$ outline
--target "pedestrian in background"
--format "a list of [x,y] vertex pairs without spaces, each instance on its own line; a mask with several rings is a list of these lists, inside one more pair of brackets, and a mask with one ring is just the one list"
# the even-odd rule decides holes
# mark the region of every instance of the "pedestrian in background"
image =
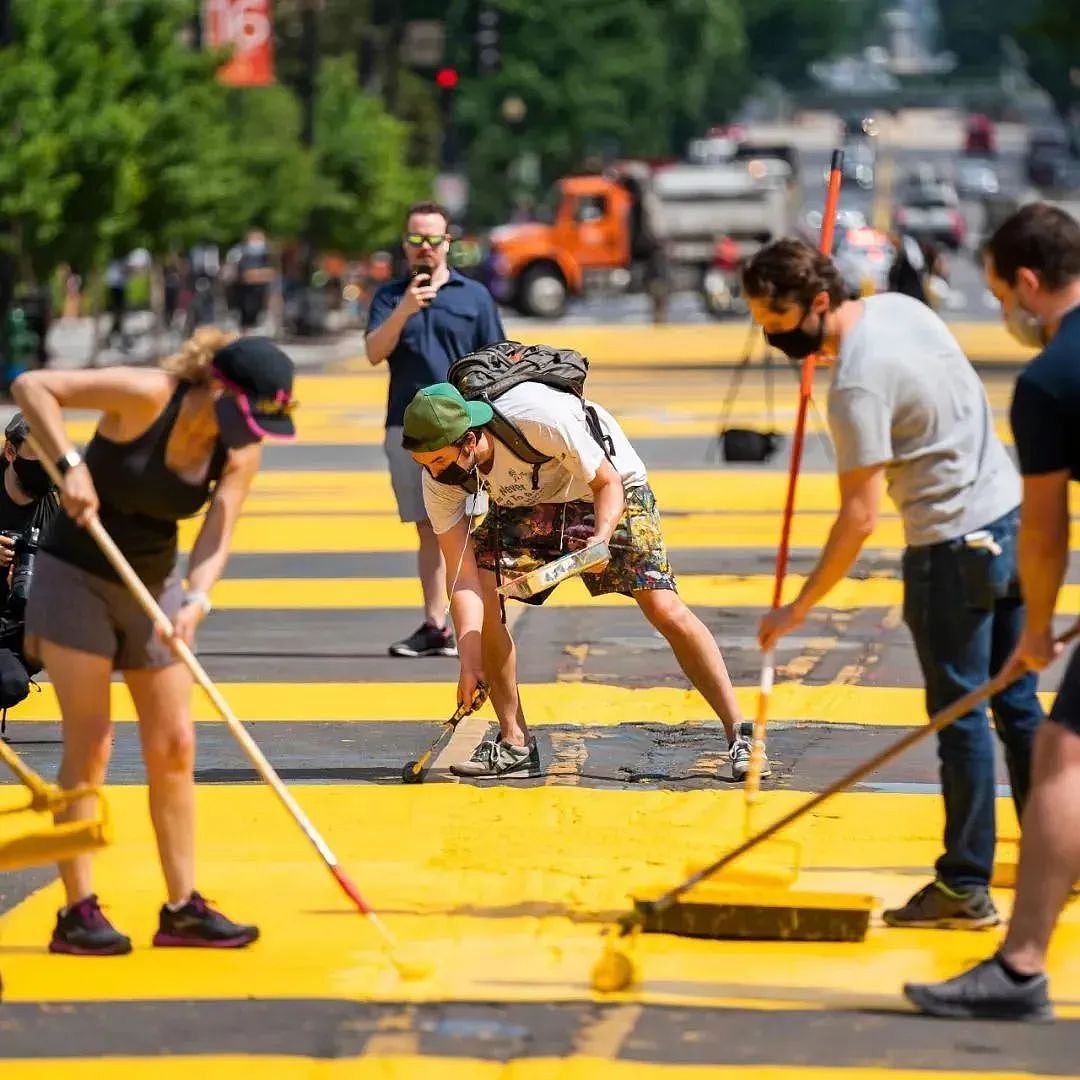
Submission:
[[400,521],[416,525],[419,541],[418,565],[424,604],[424,622],[414,633],[390,646],[390,654],[398,657],[457,656],[452,628],[446,622],[446,567],[424,505],[421,468],[402,444],[405,410],[419,390],[445,381],[452,361],[506,338],[495,303],[486,288],[449,267],[450,219],[448,211],[435,202],[420,202],[411,207],[406,216],[403,243],[409,274],[377,289],[370,304],[367,334],[367,357],[373,366],[387,361],[390,371],[385,445]]

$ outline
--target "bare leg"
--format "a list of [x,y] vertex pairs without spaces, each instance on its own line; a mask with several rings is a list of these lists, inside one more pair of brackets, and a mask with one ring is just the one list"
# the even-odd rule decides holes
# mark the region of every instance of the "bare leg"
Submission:
[[1022,974],[1036,974],[1045,970],[1047,950],[1057,920],[1073,886],[1080,880],[1080,783],[1080,736],[1052,720],[1042,724],[1035,741],[1031,788],[1023,816],[1016,896],[1012,917],[1001,952],[1006,962]]
[[[63,719],[64,753],[60,763],[60,787],[72,788],[82,784],[104,785],[112,747],[112,721],[109,714],[109,681],[112,675],[112,663],[105,657],[41,640],[37,648],[55,691]],[[90,855],[79,855],[58,865],[69,905],[84,900],[93,892]],[[77,800],[55,816],[57,824],[66,821],[84,821],[94,816],[94,799]]]
[[488,681],[491,700],[500,725],[500,737],[516,746],[525,746],[528,741],[528,732],[521,705],[516,676],[516,648],[508,628],[502,622],[496,579],[493,572],[481,570],[480,574],[484,605],[484,617],[481,647],[485,675]]
[[176,905],[188,899],[194,887],[195,792],[194,783],[195,734],[190,712],[191,676],[183,665],[175,664],[164,668],[123,672],[139,718],[139,731],[148,782],[150,810],[169,901]]
[[729,742],[733,741],[742,716],[722,655],[711,632],[675,592],[668,590],[641,590],[634,593],[634,598],[649,621],[668,641],[683,671],[723,723]]
[[440,629],[446,626],[446,603],[447,591],[446,568],[437,537],[429,522],[425,521],[416,524],[419,537],[418,566],[423,593],[425,617],[426,622]]

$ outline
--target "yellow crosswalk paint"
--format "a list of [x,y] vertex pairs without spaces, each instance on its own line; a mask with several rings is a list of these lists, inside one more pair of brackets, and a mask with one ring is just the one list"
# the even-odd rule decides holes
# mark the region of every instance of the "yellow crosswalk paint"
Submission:
[[[442,722],[453,709],[456,698],[456,683],[387,682],[371,683],[221,682],[218,686],[237,715],[244,721]],[[537,726],[564,725],[611,726],[629,723],[672,725],[717,721],[713,713],[696,691],[667,687],[630,688],[592,683],[530,683],[522,686],[522,700],[528,722]],[[922,688],[832,684],[813,686],[781,681],[772,694],[771,720],[882,726],[915,726],[924,722],[926,715]],[[46,685],[19,707],[19,722],[55,721],[60,713],[52,686]],[[126,722],[135,719],[132,703],[123,683],[111,684],[111,710],[114,721]],[[219,715],[200,693],[193,697],[194,716],[199,721],[217,720]],[[735,688],[741,708],[750,716],[756,702],[756,685]],[[494,716],[488,705],[479,716]],[[1040,695],[1048,705],[1053,694]],[[388,667],[386,674],[396,674],[396,668]]]
[[[199,884],[227,911],[260,924],[264,935],[255,949],[213,956],[147,948],[163,889],[155,859],[143,787],[110,788],[118,841],[95,861],[95,885],[115,923],[134,937],[136,952],[121,962],[99,963],[88,979],[83,958],[51,957],[42,949],[62,895],[56,882],[37,892],[4,918],[5,1001],[90,1000],[275,998],[425,1001],[592,1001],[587,973],[598,949],[603,914],[622,909],[631,893],[649,892],[681,878],[687,863],[720,851],[738,838],[742,795],[738,790],[623,791],[430,784],[422,787],[310,785],[293,790],[367,897],[402,940],[415,943],[435,966],[432,978],[403,984],[388,966],[372,929],[350,909],[271,794],[261,785],[198,788]],[[698,941],[664,935],[641,941],[643,984],[629,999],[650,1003],[811,1009],[897,1001],[902,981],[942,977],[993,951],[993,940],[966,934],[874,928],[862,945]],[[851,887],[892,904],[906,897],[931,865],[940,845],[941,803],[938,796],[857,793],[840,796],[799,833],[805,859],[798,887]],[[1080,909],[1067,909],[1049,962],[1056,995],[1074,1015],[1080,998]],[[762,817],[782,813],[804,796],[775,790],[763,796]],[[1000,799],[1003,827],[1016,828],[1008,802]]]
[[[418,579],[407,578],[361,578],[279,579],[225,579],[214,588],[214,602],[219,609],[280,611],[314,609],[341,610],[391,608],[417,608],[423,601]],[[771,603],[773,583],[772,576],[678,575],[679,593],[690,606],[732,609],[743,607],[768,607]],[[895,578],[847,579],[834,588],[823,603],[822,609],[841,611],[900,606],[903,599],[903,583]],[[570,581],[559,587],[545,603],[545,609],[572,607],[632,607],[633,599],[619,595],[590,596],[582,583]],[[1057,610],[1059,615],[1080,614],[1080,585],[1065,585],[1059,596]],[[789,575],[785,581],[784,601],[794,598],[805,579],[800,575]],[[744,631],[752,635],[756,625],[748,621]]]

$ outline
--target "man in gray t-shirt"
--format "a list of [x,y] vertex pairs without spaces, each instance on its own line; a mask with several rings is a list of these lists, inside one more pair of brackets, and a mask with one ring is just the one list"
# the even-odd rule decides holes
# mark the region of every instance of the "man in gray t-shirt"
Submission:
[[[1023,611],[1016,574],[1016,540],[1021,489],[1018,474],[994,431],[992,413],[980,380],[943,322],[925,305],[896,293],[849,301],[841,276],[830,259],[803,241],[784,239],[763,247],[746,268],[743,282],[751,312],[771,345],[800,360],[816,352],[834,363],[827,416],[836,451],[841,505],[823,552],[795,601],[764,616],[758,637],[765,650],[797,626],[848,572],[874,528],[886,489],[902,517],[907,546],[903,557],[904,617],[913,637],[926,686],[927,710],[935,714],[995,674],[1012,655],[1022,629]],[[938,746],[945,810],[944,853],[936,863],[936,878],[901,907],[884,913],[888,925],[980,929],[1000,922],[988,890],[995,847],[995,752],[984,707],[978,707],[939,734]],[[1043,715],[1036,696],[1037,677],[1031,673],[991,700],[994,723],[1004,745],[1018,815],[1027,795],[1033,739]]]

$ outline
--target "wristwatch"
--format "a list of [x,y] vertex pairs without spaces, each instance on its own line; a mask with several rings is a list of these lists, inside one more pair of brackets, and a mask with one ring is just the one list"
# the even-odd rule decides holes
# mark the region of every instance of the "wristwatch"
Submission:
[[200,607],[204,616],[208,615],[212,609],[212,603],[207,593],[200,590],[196,590],[186,593],[182,606],[194,604]]
[[55,463],[57,471],[64,477],[70,470],[82,464],[84,460],[78,450],[72,448],[63,454]]

